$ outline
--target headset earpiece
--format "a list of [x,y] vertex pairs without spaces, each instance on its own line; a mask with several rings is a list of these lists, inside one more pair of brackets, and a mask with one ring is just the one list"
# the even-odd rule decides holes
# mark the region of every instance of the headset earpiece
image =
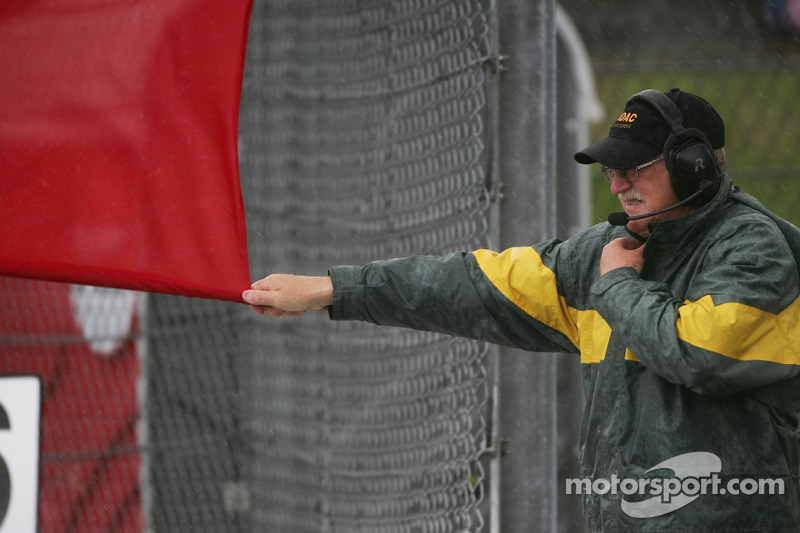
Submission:
[[663,150],[665,163],[678,199],[684,199],[701,189],[700,184],[706,181],[712,183],[697,200],[698,205],[707,202],[719,188],[720,178],[713,149],[705,134],[701,130],[694,128],[684,128],[681,112],[671,99],[659,91],[649,89],[632,96],[629,101],[636,99],[645,101],[656,109],[670,127],[672,132],[665,143]]
[[[704,133],[698,129],[688,128],[682,136],[671,134],[664,146],[665,162],[677,196],[682,200],[698,190],[701,183],[707,180],[714,184],[719,183],[719,178],[717,166],[713,151]],[[716,187],[711,188],[716,192]]]

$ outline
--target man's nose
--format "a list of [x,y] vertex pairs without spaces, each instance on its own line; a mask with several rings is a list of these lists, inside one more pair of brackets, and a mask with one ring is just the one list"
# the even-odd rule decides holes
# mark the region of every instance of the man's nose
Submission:
[[610,192],[615,195],[619,194],[619,193],[629,189],[632,187],[632,182],[623,177],[624,173],[619,171],[615,171],[613,175],[613,179],[610,188]]

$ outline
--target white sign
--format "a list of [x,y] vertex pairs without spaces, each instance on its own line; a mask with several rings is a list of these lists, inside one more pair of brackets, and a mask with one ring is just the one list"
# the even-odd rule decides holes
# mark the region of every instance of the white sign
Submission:
[[41,404],[41,380],[35,376],[1,376],[0,381],[0,533],[33,533],[37,532],[39,488],[40,422]]

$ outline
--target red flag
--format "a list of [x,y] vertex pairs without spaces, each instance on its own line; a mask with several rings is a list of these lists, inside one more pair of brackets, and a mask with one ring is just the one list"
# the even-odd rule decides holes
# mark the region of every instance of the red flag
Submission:
[[0,274],[237,301],[249,282],[245,220],[239,178],[237,147],[238,118],[245,47],[251,0],[142,0],[122,2],[95,0],[3,0],[0,4]]

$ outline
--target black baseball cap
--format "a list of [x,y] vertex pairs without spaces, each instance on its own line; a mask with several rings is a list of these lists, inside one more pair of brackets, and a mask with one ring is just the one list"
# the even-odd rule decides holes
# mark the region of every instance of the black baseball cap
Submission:
[[[610,168],[625,169],[632,168],[653,160],[663,153],[665,143],[672,132],[672,128],[653,105],[642,99],[629,99],[624,111],[616,120],[610,129],[607,137],[575,154],[574,158],[578,163],[585,164],[600,163]],[[720,149],[725,145],[723,120],[709,103],[701,97],[674,88],[664,94],[674,103],[682,115],[684,128],[698,128],[706,135],[713,149]]]

